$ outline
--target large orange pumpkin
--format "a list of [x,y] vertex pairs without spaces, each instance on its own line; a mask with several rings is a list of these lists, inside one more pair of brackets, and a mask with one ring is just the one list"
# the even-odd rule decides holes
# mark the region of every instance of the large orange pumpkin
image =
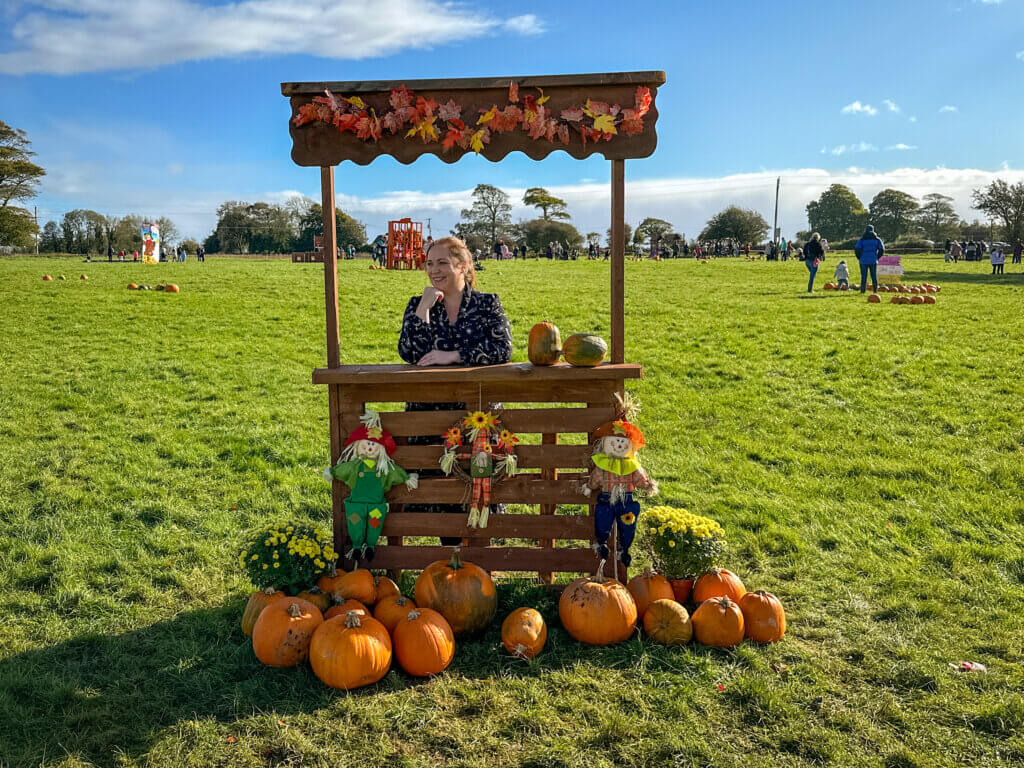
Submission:
[[164,286],[164,291],[170,293],[179,293],[179,287],[175,284],[171,283]]
[[315,605],[322,612],[327,611],[331,606],[331,597],[315,586],[307,590],[302,591],[296,594],[296,597],[303,599]]
[[313,633],[323,620],[321,612],[310,602],[294,597],[273,601],[263,609],[253,628],[252,641],[255,654],[260,661],[268,666],[283,667],[296,666],[307,658]]
[[563,626],[574,639],[587,644],[602,646],[624,641],[632,635],[636,627],[637,615],[636,605],[630,592],[617,580],[604,577],[599,571],[595,576],[577,579],[564,589],[559,602],[559,616]]
[[347,690],[375,683],[387,674],[392,660],[392,642],[386,628],[372,617],[361,616],[354,610],[325,621],[314,632],[310,646],[309,657],[313,671],[320,680],[330,687]]
[[636,604],[638,618],[642,619],[649,605],[654,601],[660,599],[674,600],[675,594],[669,581],[663,576],[654,572],[648,567],[643,573],[635,575],[628,583],[627,588]]
[[551,365],[557,362],[562,352],[562,347],[559,329],[551,323],[543,322],[536,324],[531,328],[528,339],[528,358],[533,365],[544,366]]
[[414,589],[414,596],[417,606],[434,610],[442,614],[450,625],[455,636],[477,632],[488,626],[496,611],[497,603],[495,586],[489,574],[478,566],[461,560],[460,551],[457,547],[449,561],[436,561],[423,570],[417,580]]
[[438,674],[449,666],[454,654],[454,635],[449,623],[439,612],[426,608],[421,608],[410,612],[395,628],[393,635],[395,657],[403,669],[410,675],[421,677]]
[[739,604],[744,618],[744,627],[745,637],[760,642],[778,642],[784,636],[786,628],[785,612],[779,600],[774,594],[762,590],[758,590],[744,595]]
[[670,579],[670,583],[673,590],[675,601],[683,605],[689,598],[691,594],[693,586],[693,579]]
[[375,603],[380,601],[385,598],[391,596],[400,596],[401,592],[397,584],[391,578],[384,576],[378,576],[374,578],[375,592]]
[[366,606],[356,600],[347,600],[329,608],[324,616],[325,620],[339,615],[343,616],[351,611],[362,617],[370,617],[372,615]]
[[376,594],[376,589],[373,576],[369,570],[361,569],[356,569],[351,572],[338,572],[333,564],[331,570],[318,579],[317,585],[323,592],[332,594],[343,600],[354,599],[366,605],[371,605],[375,602]]
[[684,607],[674,600],[666,599],[659,599],[652,602],[643,616],[644,632],[658,642],[666,645],[676,645],[688,643],[694,634],[689,614]]
[[506,617],[502,624],[501,632],[503,645],[511,655],[524,659],[534,658],[544,647],[547,636],[547,628],[543,618],[539,612],[532,608],[523,607],[515,610]]
[[728,570],[715,568],[702,576],[696,581],[693,591],[693,601],[698,604],[715,597],[726,596],[738,603],[746,591],[742,581],[735,574]]
[[879,294],[872,294],[867,297],[867,303],[880,303],[881,300]]
[[738,605],[728,597],[716,597],[701,603],[692,616],[693,631],[697,641],[703,644],[718,647],[731,647],[736,645],[744,638],[744,622],[743,615]]
[[247,636],[251,636],[255,624],[260,614],[269,603],[287,597],[286,592],[274,590],[271,586],[263,590],[257,590],[250,595],[242,616],[241,625],[243,633]]
[[386,597],[378,601],[374,609],[374,617],[387,628],[389,632],[393,632],[396,625],[412,611],[418,608],[412,600],[400,595]]

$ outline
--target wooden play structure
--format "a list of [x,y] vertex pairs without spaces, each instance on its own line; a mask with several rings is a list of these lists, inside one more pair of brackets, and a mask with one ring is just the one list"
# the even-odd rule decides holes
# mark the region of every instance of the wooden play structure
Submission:
[[415,222],[408,218],[404,218],[396,221],[389,221],[388,226],[387,255],[386,269],[420,269],[425,259],[423,233],[423,223]]
[[[655,91],[666,81],[663,71],[535,77],[353,82],[282,83],[281,91],[291,102],[292,159],[300,166],[320,167],[325,239],[324,257],[327,367],[313,371],[312,382],[327,388],[330,423],[330,464],[338,462],[345,436],[360,425],[359,419],[367,405],[381,412],[382,425],[400,444],[394,460],[406,470],[437,468],[442,446],[401,445],[408,437],[440,435],[466,412],[386,410],[382,404],[414,402],[463,402],[473,410],[501,402],[503,424],[521,436],[539,434],[539,444],[522,444],[516,448],[522,473],[495,486],[492,501],[535,508],[539,512],[492,515],[486,529],[467,528],[467,514],[416,514],[402,512],[402,503],[465,503],[468,488],[457,478],[424,478],[415,491],[398,485],[387,494],[393,509],[384,522],[385,545],[378,546],[371,568],[418,569],[450,555],[451,547],[415,545],[407,537],[463,536],[463,558],[489,570],[537,572],[549,584],[554,572],[594,572],[598,561],[590,545],[593,537],[592,506],[576,485],[590,468],[590,438],[597,427],[619,416],[626,380],[642,377],[642,366],[625,362],[624,308],[624,160],[651,156],[657,145]],[[593,368],[517,363],[479,367],[421,367],[409,365],[340,365],[339,284],[336,271],[334,166],[346,160],[363,166],[385,154],[407,164],[428,153],[450,163],[473,151],[494,162],[517,150],[538,161],[557,148],[578,159],[599,153],[611,162],[610,361]],[[332,485],[334,548],[341,553],[347,549],[343,502],[349,488],[336,480]],[[420,137],[409,137],[406,126],[390,132],[372,121],[401,109],[414,109]],[[477,120],[489,114],[499,120],[485,137]],[[572,514],[565,506],[583,507],[584,514]],[[517,331],[517,343],[524,344],[524,328]],[[394,318],[396,338],[401,318]],[[616,575],[625,580],[621,564]],[[509,103],[500,113],[496,105]]]

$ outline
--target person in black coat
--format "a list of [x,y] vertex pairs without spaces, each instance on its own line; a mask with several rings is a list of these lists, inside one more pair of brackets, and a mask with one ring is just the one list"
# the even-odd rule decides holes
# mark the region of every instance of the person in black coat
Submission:
[[809,279],[807,291],[812,292],[815,278],[819,263],[824,260],[824,251],[820,241],[820,234],[815,231],[803,249],[803,258],[805,265],[809,271]]
[[[493,365],[510,362],[512,353],[511,327],[500,300],[496,294],[478,292],[475,288],[476,279],[471,252],[463,241],[454,237],[445,237],[434,242],[427,253],[424,268],[430,282],[421,295],[411,297],[405,311],[398,347],[399,356],[407,363],[420,366],[443,365]],[[409,504],[405,508],[408,512],[464,513],[464,506],[451,504]],[[438,410],[466,411],[467,404],[459,402],[439,403],[410,403],[405,408],[409,411]],[[408,437],[409,444],[428,445],[441,443],[443,439],[439,436]],[[457,546],[461,540],[457,537],[441,537],[442,546]],[[420,478],[442,476],[438,469],[420,472]],[[496,505],[493,512],[501,513],[501,505]],[[484,408],[493,409],[495,404],[484,404]]]

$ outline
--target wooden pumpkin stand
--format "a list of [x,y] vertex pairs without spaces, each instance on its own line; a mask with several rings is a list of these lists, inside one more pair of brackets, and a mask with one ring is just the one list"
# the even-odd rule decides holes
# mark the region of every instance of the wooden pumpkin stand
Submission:
[[[327,91],[342,96],[358,96],[379,115],[387,111],[390,90],[404,86],[425,98],[462,105],[462,119],[470,126],[494,104],[505,105],[511,81],[518,84],[519,94],[543,92],[552,113],[585,105],[587,99],[632,107],[637,86],[647,86],[653,98],[640,133],[584,143],[575,132],[567,146],[543,138],[533,140],[523,131],[494,132],[478,154],[494,162],[517,150],[538,161],[557,148],[580,160],[598,152],[611,162],[611,361],[591,369],[560,364],[544,367],[516,363],[477,367],[420,367],[409,365],[340,365],[334,166],[347,159],[362,166],[387,153],[406,165],[424,154],[434,154],[450,164],[472,150],[456,145],[443,152],[440,140],[424,143],[401,130],[368,142],[321,122],[297,126],[289,120],[293,159],[298,165],[321,168],[327,355],[327,368],[314,370],[312,381],[327,386],[330,415],[330,463],[338,462],[345,437],[358,426],[367,403],[464,401],[473,410],[500,401],[502,423],[518,434],[540,434],[540,445],[519,445],[516,451],[523,473],[495,485],[491,502],[539,506],[540,514],[493,514],[486,529],[468,528],[466,514],[403,513],[403,503],[464,503],[467,487],[456,478],[424,478],[415,491],[399,485],[387,495],[392,507],[382,530],[388,542],[377,547],[372,567],[392,570],[417,569],[449,556],[451,547],[405,545],[405,536],[458,536],[469,540],[462,557],[490,571],[535,571],[546,584],[555,572],[593,572],[598,565],[593,548],[593,503],[576,489],[591,467],[589,444],[559,444],[559,435],[592,434],[597,427],[617,417],[626,379],[641,378],[642,366],[624,363],[624,160],[651,156],[657,144],[655,91],[666,81],[663,71],[533,77],[393,81],[281,83],[282,95],[290,97],[293,119],[302,107]],[[466,413],[462,411],[381,412],[383,427],[400,443],[394,461],[408,471],[437,468],[442,446],[404,446],[407,437],[441,434]],[[337,481],[332,483],[334,549],[342,553],[347,547],[343,502],[349,488]],[[491,537],[535,540],[536,546],[490,547]],[[556,514],[559,505],[589,505],[589,514]],[[608,562],[606,572],[625,582],[626,574]]]

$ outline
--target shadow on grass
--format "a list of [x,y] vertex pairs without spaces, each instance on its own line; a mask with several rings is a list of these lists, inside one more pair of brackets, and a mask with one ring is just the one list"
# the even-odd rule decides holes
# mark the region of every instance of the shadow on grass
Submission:
[[[47,648],[22,652],[0,661],[0,765],[35,765],[71,754],[98,765],[113,765],[126,756],[131,760],[147,753],[163,730],[185,720],[212,719],[226,723],[272,711],[284,717],[328,707],[338,696],[374,696],[420,687],[429,681],[406,676],[395,663],[389,675],[377,685],[347,693],[327,688],[316,679],[308,664],[294,670],[263,667],[254,657],[249,639],[241,633],[238,622],[244,604],[236,600],[222,607],[193,611],[122,634],[84,636]],[[499,607],[493,623],[480,636],[458,641],[456,656],[446,673],[473,679],[535,677],[580,663],[620,671],[640,664],[676,670],[684,663],[693,675],[710,666],[717,651],[703,648],[669,649],[647,642],[638,631],[629,642],[605,648],[590,648],[577,643],[559,627],[557,593],[526,581],[506,580],[499,585]],[[516,606],[532,605],[542,612],[550,630],[543,654],[528,663],[514,658],[501,650],[500,623]]]

